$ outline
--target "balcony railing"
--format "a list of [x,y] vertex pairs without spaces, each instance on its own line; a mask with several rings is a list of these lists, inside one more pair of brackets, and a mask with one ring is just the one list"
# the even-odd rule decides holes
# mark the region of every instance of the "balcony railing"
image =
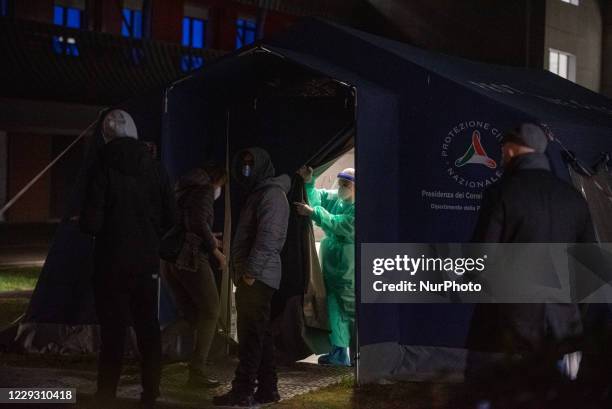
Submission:
[[188,74],[188,70],[209,62],[222,55],[222,51],[187,48],[179,45],[156,41],[131,39],[105,33],[70,29],[54,25],[0,18],[0,95],[4,96],[37,99],[48,99],[97,104],[113,104],[149,90],[160,88]]

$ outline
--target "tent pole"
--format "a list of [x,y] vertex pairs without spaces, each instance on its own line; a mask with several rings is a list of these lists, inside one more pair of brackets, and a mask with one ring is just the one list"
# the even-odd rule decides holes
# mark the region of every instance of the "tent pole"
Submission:
[[[354,344],[356,351],[350,354],[355,357],[354,370],[355,384],[360,385],[360,350],[359,327],[359,323],[360,319],[359,314],[359,305],[361,300],[357,285],[355,285],[355,300],[356,304],[355,311],[355,315],[354,334],[355,340]],[[356,87],[352,85],[351,89],[353,98],[353,126],[354,130],[353,137],[355,154],[354,159],[354,168],[357,169],[359,156],[357,124],[358,116],[357,110],[358,108],[358,96]],[[357,220],[356,218],[354,229],[355,227],[355,238],[357,238],[358,229]],[[355,269],[355,282],[358,280],[357,273]],[[358,201],[355,201],[356,211],[358,206]],[[355,247],[357,247],[359,242],[355,241]],[[358,215],[359,211],[354,213]],[[362,268],[359,264],[359,270]],[[360,282],[359,287],[362,286]]]
[[8,202],[5,205],[0,211],[0,218],[2,218],[5,214],[27,191],[40,179],[67,153],[78,143],[97,122],[97,119],[93,122],[66,148],[55,158],[42,170],[27,184]]
[[[231,207],[230,184],[230,149],[229,140],[230,118],[230,113],[227,109],[226,116],[226,153],[225,157],[227,177],[227,182],[225,190],[224,228],[223,239],[223,249],[226,256],[227,263],[224,267],[224,275],[227,288],[223,289],[227,292],[226,309],[226,336],[231,338],[232,321],[231,323],[232,309],[232,281],[229,275],[229,262],[231,255],[230,251],[231,247],[231,229],[232,225],[231,220]],[[230,345],[229,340],[226,344],[226,352],[228,356],[230,352]]]

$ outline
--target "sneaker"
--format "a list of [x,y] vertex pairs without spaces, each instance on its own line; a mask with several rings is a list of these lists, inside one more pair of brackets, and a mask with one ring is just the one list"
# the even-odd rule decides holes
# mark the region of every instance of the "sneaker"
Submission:
[[337,366],[343,366],[350,367],[351,363],[350,358],[348,352],[348,348],[342,347],[332,346],[332,351],[328,354],[323,355],[319,357],[318,362],[320,365]]
[[256,405],[253,395],[249,394],[240,394],[232,390],[223,395],[213,397],[213,404],[216,406],[243,407],[252,407]]
[[279,402],[281,399],[280,395],[277,390],[267,391],[263,391],[259,389],[258,389],[254,396],[256,403],[261,404],[265,404]]
[[328,354],[321,355],[318,359],[318,364],[321,365],[329,365],[331,354],[332,353],[328,353]]

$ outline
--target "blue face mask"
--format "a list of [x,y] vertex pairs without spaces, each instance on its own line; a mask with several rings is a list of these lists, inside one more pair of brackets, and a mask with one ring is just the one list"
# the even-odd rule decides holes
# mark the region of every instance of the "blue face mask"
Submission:
[[242,170],[242,175],[245,177],[250,177],[252,173],[252,167],[249,165],[243,165]]

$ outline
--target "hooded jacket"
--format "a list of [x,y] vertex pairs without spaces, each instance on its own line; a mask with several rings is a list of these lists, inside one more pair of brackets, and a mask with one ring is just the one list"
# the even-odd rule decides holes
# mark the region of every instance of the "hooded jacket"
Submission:
[[147,277],[157,273],[159,269],[159,260],[158,251],[160,238],[174,223],[175,210],[173,193],[166,173],[159,163],[152,158],[144,143],[131,138],[124,137],[112,140],[102,148],[88,184],[84,201],[81,209],[80,228],[85,233],[95,236],[94,257],[95,277],[112,286],[120,286],[128,276]]
[[239,219],[232,245],[231,266],[234,283],[238,284],[244,274],[248,275],[275,289],[279,288],[282,273],[281,264],[281,254],[286,238],[290,210],[288,201],[286,196],[290,188],[290,178],[286,175],[274,177],[275,171],[269,156],[267,152],[259,148],[250,148],[246,150],[254,156],[254,165],[251,175],[246,179],[241,173],[241,159],[242,151],[235,156],[232,165],[232,174],[237,183],[248,192],[248,196],[241,210]]

